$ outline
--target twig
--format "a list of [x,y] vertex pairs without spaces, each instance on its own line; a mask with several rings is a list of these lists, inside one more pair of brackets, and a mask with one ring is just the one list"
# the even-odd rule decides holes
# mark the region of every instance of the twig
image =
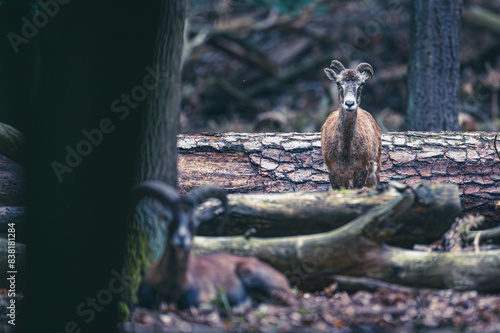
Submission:
[[500,227],[496,227],[492,228],[478,231],[471,231],[469,234],[467,238],[469,242],[474,241],[475,243],[476,238],[479,233],[481,234],[481,241],[492,240],[500,240]]
[[480,246],[481,232],[478,232],[475,237],[474,240],[474,248],[476,253],[479,253],[480,251]]
[[361,290],[366,290],[364,291],[374,292],[380,289],[384,289],[392,292],[413,293],[415,292],[415,288],[390,283],[371,278],[361,277],[355,277],[339,275],[336,275],[332,277],[338,284],[338,289],[347,291],[352,293]]

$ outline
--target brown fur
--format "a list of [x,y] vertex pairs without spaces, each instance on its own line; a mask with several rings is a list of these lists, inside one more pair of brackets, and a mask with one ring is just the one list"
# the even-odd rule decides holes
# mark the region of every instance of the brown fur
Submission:
[[341,187],[349,189],[366,186],[370,187],[378,184],[380,180],[381,132],[379,127],[371,115],[359,107],[361,96],[362,87],[366,81],[373,77],[373,67],[367,63],[361,63],[354,69],[347,69],[337,60],[333,60],[329,68],[323,69],[328,78],[336,83],[339,89],[340,107],[329,115],[321,130],[321,139],[323,159],[329,171],[329,177],[331,185],[335,190]]
[[381,130],[371,115],[366,111],[360,108],[353,112],[344,111],[341,107],[330,114],[321,129],[321,141],[323,158],[325,163],[329,170],[331,184],[334,189],[341,187],[349,189],[367,186],[371,187],[378,184],[380,180]]
[[161,263],[161,259],[155,262],[143,279],[143,283],[147,283],[159,293],[160,298],[174,303],[180,308],[185,308],[189,306],[196,306],[202,303],[208,304],[212,300],[216,298],[218,292],[224,291],[232,305],[237,305],[244,302],[250,297],[257,300],[266,301],[289,306],[298,304],[296,298],[291,292],[289,282],[284,276],[269,265],[251,257],[243,257],[223,253],[204,255],[189,254],[188,265],[183,275],[179,274],[175,283],[166,283],[167,272],[172,273],[172,269],[167,262]]
[[358,75],[360,74],[357,74],[356,70],[352,69],[347,69],[343,72],[343,75],[342,79],[346,81],[357,81],[358,79]]

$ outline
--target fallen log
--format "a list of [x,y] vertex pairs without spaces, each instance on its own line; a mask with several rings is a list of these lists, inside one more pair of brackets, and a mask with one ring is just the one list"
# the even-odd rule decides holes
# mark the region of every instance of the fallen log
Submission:
[[[275,193],[305,191],[325,191],[330,188],[326,169],[323,164],[321,153],[320,133],[262,133],[248,134],[226,133],[227,134],[180,135],[178,140],[179,154],[179,190],[184,193],[195,187],[213,182],[231,193]],[[434,182],[457,184],[465,213],[477,213],[486,216],[487,220],[500,220],[500,213],[495,209],[494,202],[500,200],[500,169],[493,145],[494,134],[483,132],[399,132],[382,134],[382,161],[381,180],[384,184],[392,180],[411,185],[427,180]]]
[[418,196],[413,189],[407,188],[399,197],[386,204],[375,207],[343,227],[324,233],[302,236],[273,238],[217,237],[195,237],[195,252],[200,253],[210,253],[222,251],[243,255],[254,256],[269,263],[286,275],[293,284],[301,288],[314,289],[322,288],[334,280],[334,275],[362,276],[413,287],[436,288],[452,288],[457,290],[500,291],[500,286],[497,282],[500,277],[500,250],[478,252],[428,252],[407,250],[390,246],[385,243],[398,228],[397,219],[408,211],[418,200]]
[[[396,190],[392,189],[384,191],[374,189],[319,192],[301,192],[277,194],[237,194],[229,195],[229,218],[223,221],[220,217],[212,219],[201,225],[198,234],[203,236],[230,235],[241,235],[251,228],[256,228],[255,237],[278,237],[325,232],[338,228],[360,216],[375,206],[388,203],[401,195]],[[450,227],[455,218],[462,215],[457,186],[452,184],[429,184],[414,187],[417,201],[403,216],[398,217],[396,222],[400,227],[388,241],[390,244],[411,249],[415,243],[428,244],[439,239]],[[222,224],[223,228],[218,227]]]
[[[178,140],[179,156],[179,189],[183,194],[194,187],[213,182],[231,193],[275,193],[305,191],[325,191],[329,189],[327,174],[321,157],[319,133],[259,133],[247,134],[225,133],[227,134],[180,135]],[[493,146],[494,133],[478,132],[396,132],[382,134],[382,164],[381,179],[383,183],[393,180],[410,185],[426,180],[436,182],[458,184],[465,214],[475,212],[493,219],[500,219],[500,212],[495,210],[494,202],[500,200],[500,168]],[[20,165],[0,154],[0,206],[16,206],[23,205],[22,190],[25,180],[24,171]]]

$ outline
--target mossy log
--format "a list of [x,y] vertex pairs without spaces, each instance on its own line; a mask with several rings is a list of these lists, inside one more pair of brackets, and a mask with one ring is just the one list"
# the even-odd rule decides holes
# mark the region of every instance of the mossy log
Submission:
[[322,288],[332,281],[334,275],[362,276],[409,286],[432,288],[453,288],[459,290],[499,291],[500,286],[497,282],[500,277],[500,251],[442,253],[407,250],[387,245],[386,241],[399,229],[398,218],[405,215],[418,201],[417,190],[407,188],[395,199],[383,205],[376,206],[346,225],[332,231],[310,235],[275,238],[216,237],[195,237],[195,249],[197,253],[210,253],[224,251],[240,255],[254,256],[269,263],[284,273],[292,283],[300,288]]
[[[229,218],[223,221],[219,218],[212,219],[201,225],[198,234],[205,236],[215,236],[219,233],[225,235],[241,235],[251,228],[256,228],[255,237],[278,237],[325,232],[338,228],[358,217],[377,205],[382,205],[390,202],[399,196],[398,192],[392,188],[385,191],[374,189],[333,191],[323,192],[300,192],[277,194],[236,194],[228,195],[229,203]],[[455,218],[462,214],[458,190],[458,186],[451,184],[427,184],[415,187],[417,202],[402,216],[395,221],[400,227],[388,241],[392,245],[410,248],[416,243],[427,244],[437,240],[449,229]],[[221,223],[223,228],[218,228]]]

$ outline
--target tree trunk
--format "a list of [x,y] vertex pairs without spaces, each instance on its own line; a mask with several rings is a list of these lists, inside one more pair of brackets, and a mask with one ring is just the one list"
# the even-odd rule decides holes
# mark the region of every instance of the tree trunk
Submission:
[[384,205],[377,206],[341,228],[319,234],[301,236],[265,239],[238,237],[195,237],[195,250],[199,253],[211,253],[223,251],[240,255],[253,256],[267,262],[285,274],[293,284],[303,289],[320,289],[329,284],[335,275],[363,276],[405,285],[430,288],[452,288],[460,290],[499,291],[500,287],[497,282],[500,277],[500,250],[479,252],[441,253],[405,250],[384,244],[399,227],[397,219],[420,200],[412,189],[406,189],[399,197]]
[[[228,134],[186,135],[179,136],[179,174],[180,192],[186,192],[195,187],[213,182],[231,193],[276,193],[300,191],[325,191],[330,188],[326,169],[322,160],[320,145],[320,137],[319,133]],[[433,182],[458,184],[464,213],[478,213],[493,221],[500,219],[500,214],[495,208],[495,201],[500,200],[500,170],[493,144],[494,134],[479,132],[462,133],[458,132],[399,132],[382,134],[382,161],[381,180],[382,184],[392,180],[411,185],[427,180]]]
[[[198,231],[198,235],[205,236],[217,236],[222,234],[226,236],[241,235],[254,227],[256,231],[254,237],[280,237],[305,234],[321,233],[339,228],[376,206],[386,204],[399,196],[398,192],[393,189],[384,192],[370,189],[321,192],[303,192],[272,194],[233,194],[228,196],[229,202],[229,219],[214,218],[202,224]],[[415,188],[415,194],[418,200],[403,216],[398,217],[394,222],[401,226],[388,240],[389,244],[401,247],[412,248],[414,244],[429,244],[440,239],[444,233],[448,230],[457,217],[462,215],[458,191],[458,186],[450,184],[433,184],[429,183]],[[223,212],[217,205],[210,210]]]
[[432,1],[428,0],[412,0],[412,7],[409,68],[408,73],[408,129],[420,131],[458,130],[459,80],[460,55],[459,54],[461,18],[461,0]]
[[[30,17],[30,9],[33,3],[28,0],[20,0],[18,1],[2,1],[0,8],[0,35],[3,36],[0,41],[0,108],[1,112],[0,117],[0,122],[6,123],[19,129],[23,132],[30,120],[29,113],[31,107],[30,103],[33,97],[36,88],[40,81],[39,34],[35,34],[28,39],[23,36],[21,29],[23,25],[22,17]],[[6,154],[3,150],[1,154]]]
[[161,73],[162,79],[159,85],[149,96],[149,108],[144,117],[144,141],[141,155],[140,168],[140,181],[155,179],[164,181],[175,188],[177,187],[177,137],[179,126],[180,84],[181,66],[184,32],[187,16],[187,2],[180,0],[164,1],[160,17],[160,29],[157,36],[154,64],[156,69]]
[[[187,1],[177,0],[163,1],[159,17],[159,29],[157,33],[154,55],[153,67],[160,78],[158,86],[149,93],[148,100],[149,104],[143,118],[144,137],[140,156],[139,181],[152,180],[161,180],[176,188],[177,184],[177,137],[179,122],[181,61],[182,57],[184,32],[187,16]],[[129,288],[123,296],[126,301],[134,303],[136,299],[135,294],[138,288],[142,272],[146,270],[152,262],[160,256],[165,247],[167,227],[164,220],[148,215],[142,207],[144,201],[137,206],[134,220],[129,227],[128,243],[126,257],[126,270],[133,280]]]
[[[113,102],[132,92],[133,96],[148,73],[144,68],[150,65],[157,23],[151,20],[159,14],[158,2],[150,1],[147,6],[141,6],[135,1],[123,0],[118,4],[92,0],[83,2],[75,1],[37,1],[39,14],[27,13],[25,17],[14,15],[16,24],[12,31],[20,34],[25,22],[37,22],[42,63],[40,88],[35,99],[24,96],[32,107],[25,121],[25,137],[26,149],[25,168],[28,180],[26,188],[27,223],[26,289],[21,311],[16,306],[16,329],[20,332],[59,332],[68,330],[86,332],[112,332],[116,331],[118,292],[130,284],[123,270],[123,255],[126,237],[125,222],[129,216],[127,209],[139,147],[138,137],[141,111],[133,109],[126,119],[114,111]],[[58,174],[53,167],[56,162],[64,172]],[[97,311],[88,305],[88,300],[99,306]],[[35,41],[30,38],[26,47]]]

